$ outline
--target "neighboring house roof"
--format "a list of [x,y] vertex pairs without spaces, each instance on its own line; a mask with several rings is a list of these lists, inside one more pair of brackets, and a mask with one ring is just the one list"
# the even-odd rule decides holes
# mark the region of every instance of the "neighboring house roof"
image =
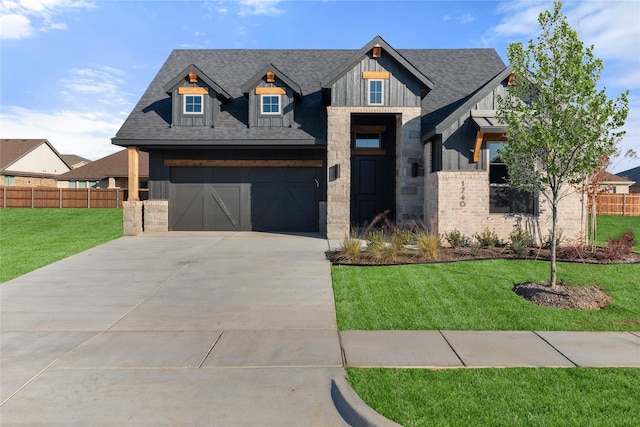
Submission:
[[640,184],[640,166],[621,172],[616,175],[623,177],[624,177],[632,181],[637,184]]
[[598,180],[601,184],[608,185],[626,185],[631,186],[634,182],[624,177],[610,173],[606,171],[600,170],[595,176],[595,180]]
[[[128,177],[128,157],[127,150],[125,149],[92,162],[86,165],[57,176],[56,179],[60,181],[75,181],[80,180],[85,181],[97,181],[111,177],[115,178],[124,177]],[[145,152],[139,152],[139,177],[149,177],[149,155]]]
[[91,162],[91,160],[82,157],[77,155],[71,154],[61,154],[62,159],[69,165],[71,169],[75,169],[75,168],[83,166]]
[[[227,50],[173,50],[170,55],[114,138],[112,143],[120,145],[159,146],[178,144],[185,146],[239,145],[273,144],[274,140],[281,144],[326,144],[326,120],[317,120],[326,116],[326,108],[322,101],[322,80],[330,77],[359,54],[359,50]],[[414,74],[423,76],[434,88],[422,99],[423,131],[433,127],[505,70],[505,64],[494,49],[398,49],[390,50],[398,61],[403,61],[416,70]],[[243,92],[243,88],[266,64],[272,64],[293,83],[299,86],[305,98],[296,108],[295,119],[296,125],[292,127],[248,127],[248,101]],[[185,65],[194,64],[214,82],[229,93],[232,102],[223,104],[215,127],[178,126],[170,127],[172,112],[171,98],[167,94],[167,85],[179,76],[184,79]],[[370,44],[378,41],[377,37]]]
[[55,176],[57,173],[53,171],[49,171],[42,173],[39,171],[33,171],[21,170],[17,168],[16,164],[44,144],[60,161],[68,170],[70,166],[47,139],[0,139],[0,172],[10,172],[13,174],[21,174],[27,176]]

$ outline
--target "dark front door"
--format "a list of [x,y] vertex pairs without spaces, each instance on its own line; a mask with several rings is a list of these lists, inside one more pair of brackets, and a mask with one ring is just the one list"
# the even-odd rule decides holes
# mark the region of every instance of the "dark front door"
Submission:
[[393,219],[393,172],[389,173],[387,157],[378,155],[352,155],[351,215],[351,221],[354,226],[361,226],[371,223],[376,216],[387,211],[387,216]]

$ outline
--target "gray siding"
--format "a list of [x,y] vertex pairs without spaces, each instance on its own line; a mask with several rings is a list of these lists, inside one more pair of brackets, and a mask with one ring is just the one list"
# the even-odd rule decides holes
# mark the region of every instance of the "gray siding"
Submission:
[[331,104],[335,106],[367,106],[367,80],[362,78],[362,72],[367,71],[386,71],[390,73],[390,78],[384,80],[383,89],[384,106],[420,107],[421,103],[420,94],[420,85],[405,69],[383,53],[382,57],[375,59],[368,56],[338,80],[332,86],[332,97]]
[[442,132],[442,170],[449,171],[459,171],[486,170],[486,143],[483,146],[478,163],[473,163],[473,154],[477,129],[470,117],[471,110],[493,110],[497,109],[497,95],[505,96],[506,92],[505,86],[501,85],[496,88],[484,98],[477,103],[447,129]]
[[[201,83],[190,83],[185,80],[184,84],[177,86],[172,92],[172,126],[203,126],[214,127],[220,110],[220,104],[216,96],[216,92],[205,84]],[[209,94],[203,94],[203,114],[184,114],[184,95],[178,93],[179,87],[208,87]]]
[[280,87],[286,90],[286,94],[280,95],[282,115],[265,115],[261,114],[261,95],[257,95],[254,88],[249,94],[249,127],[289,127],[293,125],[294,121],[294,110],[295,104],[293,91],[277,78],[275,83],[268,83],[263,79],[257,87]]

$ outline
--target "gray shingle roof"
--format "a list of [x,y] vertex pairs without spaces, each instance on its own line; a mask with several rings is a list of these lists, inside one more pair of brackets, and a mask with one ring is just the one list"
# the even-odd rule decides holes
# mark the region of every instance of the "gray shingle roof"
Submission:
[[[322,103],[321,90],[321,80],[331,75],[342,64],[353,57],[358,50],[173,50],[112,142],[119,145],[183,144],[187,145],[230,144],[239,141],[257,141],[264,144],[274,140],[326,144],[326,109]],[[505,65],[494,49],[397,49],[398,53],[433,83],[433,90],[422,100],[423,120],[423,132],[427,131],[452,112],[481,87],[505,69]],[[190,64],[194,64],[216,83],[229,92],[232,98],[231,102],[224,104],[216,127],[169,127],[171,116],[171,100],[163,88]],[[248,102],[242,91],[242,86],[256,75],[266,64],[272,64],[290,79],[299,85],[304,95],[303,101],[296,106],[296,121],[300,126],[289,128],[248,128]]]
[[[99,180],[110,177],[128,177],[128,154],[126,149],[104,157],[60,175],[56,176],[57,180],[65,181],[72,180]],[[145,152],[140,152],[139,157],[139,173],[140,177],[149,177],[149,155]]]

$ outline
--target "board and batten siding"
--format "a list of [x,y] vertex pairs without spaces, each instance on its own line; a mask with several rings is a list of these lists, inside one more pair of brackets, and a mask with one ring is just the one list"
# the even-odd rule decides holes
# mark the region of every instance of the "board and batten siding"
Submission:
[[[214,127],[220,108],[220,103],[216,96],[216,92],[205,84],[200,82],[196,83],[189,83],[186,78],[184,83],[175,87],[172,93],[172,126],[205,126]],[[184,114],[184,95],[178,93],[180,87],[200,87],[208,89],[208,94],[203,94],[203,114]]]
[[384,106],[421,107],[420,93],[421,89],[419,83],[405,69],[383,53],[382,57],[375,59],[368,56],[346,73],[332,85],[332,97],[331,104],[335,106],[367,106],[367,80],[362,77],[362,73],[371,71],[391,73],[389,79],[384,79],[383,90],[383,96]]
[[290,127],[294,121],[294,108],[295,106],[293,90],[286,86],[283,82],[276,78],[275,83],[267,83],[264,79],[259,83],[257,87],[265,88],[278,87],[285,90],[285,94],[280,95],[281,109],[282,114],[276,115],[267,115],[261,114],[261,95],[256,94],[255,88],[249,94],[249,127]]
[[471,109],[467,111],[446,129],[442,133],[442,170],[447,171],[462,171],[487,170],[487,165],[486,144],[483,145],[481,154],[477,163],[473,162],[473,154],[475,146],[475,141],[477,129],[471,118],[471,111],[480,110],[495,110],[498,108],[497,101],[497,95],[506,96],[506,88],[503,84],[493,90],[485,97],[474,105]]

